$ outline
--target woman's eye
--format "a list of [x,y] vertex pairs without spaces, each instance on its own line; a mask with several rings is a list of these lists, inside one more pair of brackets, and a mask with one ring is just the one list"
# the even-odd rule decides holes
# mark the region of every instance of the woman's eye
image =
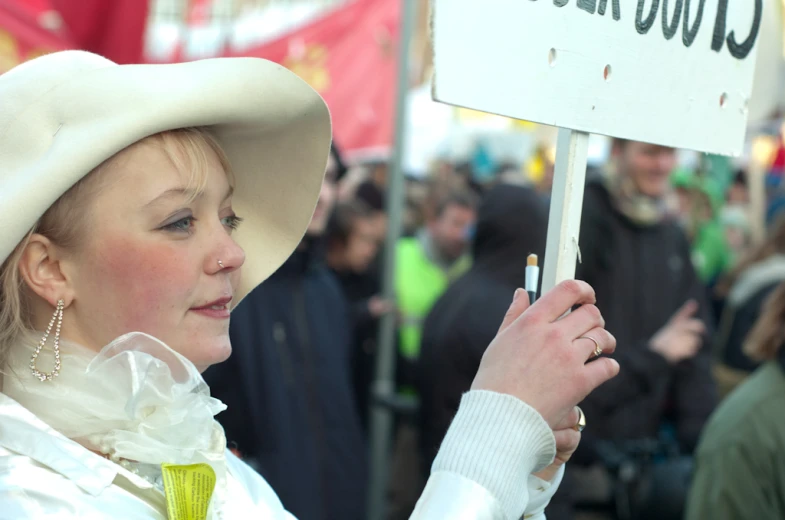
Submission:
[[178,232],[186,231],[184,232],[190,231],[193,226],[194,221],[195,221],[194,217],[186,217],[170,224],[164,226],[163,229],[170,231],[180,231]]
[[233,216],[225,217],[222,221],[223,225],[232,231],[238,228],[243,219],[235,215],[231,215]]

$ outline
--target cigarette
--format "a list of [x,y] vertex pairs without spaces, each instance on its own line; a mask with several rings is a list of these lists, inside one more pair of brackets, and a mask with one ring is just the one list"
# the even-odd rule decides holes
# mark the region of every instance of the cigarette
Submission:
[[540,270],[538,266],[538,255],[532,254],[527,257],[527,266],[525,270],[525,289],[529,296],[530,304],[534,304],[537,299],[537,292]]

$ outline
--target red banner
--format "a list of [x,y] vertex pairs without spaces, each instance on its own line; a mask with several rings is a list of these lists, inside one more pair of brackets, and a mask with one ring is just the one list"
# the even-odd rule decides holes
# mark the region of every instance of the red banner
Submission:
[[397,52],[400,29],[400,0],[356,0],[349,4],[331,11],[324,16],[294,32],[255,48],[246,50],[238,55],[262,57],[282,64],[303,78],[325,98],[332,112],[335,142],[350,156],[387,155],[392,147],[394,122]]
[[12,0],[0,0],[0,74],[23,62],[41,55],[73,47],[64,36],[57,34],[46,29],[41,24],[42,20],[40,16],[44,12],[30,8],[23,3]]
[[209,22],[212,5],[212,0],[189,0],[187,19],[187,24],[191,27],[205,25]]
[[150,0],[48,0],[62,17],[69,32],[78,48],[99,54],[119,64],[143,63],[144,38],[146,29]]

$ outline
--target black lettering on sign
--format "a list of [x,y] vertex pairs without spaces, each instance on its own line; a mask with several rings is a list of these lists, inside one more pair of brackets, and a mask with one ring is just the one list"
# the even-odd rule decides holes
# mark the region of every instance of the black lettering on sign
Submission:
[[668,23],[668,0],[662,0],[662,24],[663,34],[666,40],[672,39],[678,29],[683,7],[683,0],[676,0],[675,10],[669,26]]
[[717,14],[711,48],[716,52],[720,52],[723,46],[725,39],[726,18],[727,12],[728,0],[719,0]]
[[[619,0],[612,0],[612,9],[613,19],[617,21],[620,20],[620,9]],[[598,10],[598,14],[605,15],[607,3],[607,0],[600,0]]]
[[636,29],[638,33],[644,35],[648,33],[648,32],[655,22],[659,5],[659,0],[653,0],[650,12],[646,20],[643,20],[643,12],[645,0],[638,0],[636,19]]
[[745,41],[740,44],[736,42],[735,35],[735,31],[731,31],[727,38],[728,48],[732,56],[738,59],[744,59],[748,56],[754,45],[760,29],[763,7],[762,0],[755,0],[755,10],[753,24],[750,34]]
[[698,11],[695,21],[691,28],[689,26],[690,6],[691,0],[685,0],[683,27],[683,36],[682,40],[685,47],[690,47],[695,40],[701,24],[705,4],[705,0],[700,0]]
[[596,0],[577,0],[577,7],[581,9],[586,11],[591,14],[594,14],[596,10]]
[[[698,6],[694,21],[690,21],[692,0],[674,0],[674,11],[669,17],[669,0],[638,0],[635,22],[636,31],[642,35],[646,35],[655,23],[662,3],[662,31],[666,41],[674,38],[681,24],[682,30],[682,43],[687,48],[691,47],[696,40],[702,24],[706,0],[697,0]],[[727,15],[729,0],[710,0],[717,3],[717,11],[712,38],[711,49],[719,53],[726,44],[731,55],[740,60],[746,59],[752,51],[759,36],[763,12],[763,0],[754,0],[754,18],[748,35],[745,40],[739,43],[734,29],[727,35]],[[577,7],[591,14],[606,15],[608,0],[576,0]],[[620,0],[611,0],[613,18],[617,21],[621,19]],[[565,7],[570,0],[553,0],[554,7]],[[648,13],[644,13],[647,1],[651,2]],[[738,0],[744,4],[752,0]]]

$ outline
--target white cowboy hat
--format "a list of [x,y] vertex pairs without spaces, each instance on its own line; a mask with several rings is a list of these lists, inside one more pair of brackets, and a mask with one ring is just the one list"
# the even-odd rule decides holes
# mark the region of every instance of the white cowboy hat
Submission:
[[81,51],[65,51],[44,56],[21,65],[0,76],[0,261],[1,265],[46,210],[75,183],[111,156],[139,140],[162,131],[194,126],[207,127],[227,154],[237,179],[233,206],[245,221],[235,236],[247,255],[235,303],[280,267],[298,245],[307,228],[318,198],[331,143],[330,112],[319,95],[296,75],[275,63],[253,58],[213,59],[180,64],[154,65],[118,65],[102,57]]

